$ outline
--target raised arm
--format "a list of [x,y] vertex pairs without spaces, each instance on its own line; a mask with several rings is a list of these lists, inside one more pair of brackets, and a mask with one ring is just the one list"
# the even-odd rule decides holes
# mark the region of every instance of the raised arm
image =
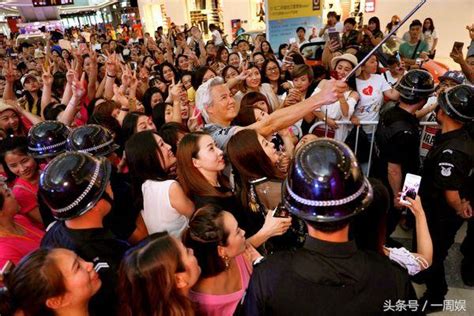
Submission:
[[320,92],[290,107],[288,107],[277,110],[264,119],[246,127],[257,130],[262,136],[268,136],[284,128],[291,126],[306,115],[319,108],[323,105],[334,103],[344,92],[347,86],[343,81],[329,80],[327,85],[322,88]]
[[44,109],[51,101],[52,89],[53,81],[53,77],[51,74],[49,65],[42,68],[44,69],[43,70],[42,78],[43,84],[43,89],[41,99],[41,106],[40,115],[43,119],[44,117]]

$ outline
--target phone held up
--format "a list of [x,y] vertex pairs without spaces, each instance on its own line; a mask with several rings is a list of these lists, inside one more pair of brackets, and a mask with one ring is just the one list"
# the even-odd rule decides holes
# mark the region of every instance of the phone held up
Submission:
[[400,198],[400,203],[407,206],[410,206],[411,204],[410,202],[406,201],[406,197],[408,197],[412,199],[415,199],[418,193],[418,192],[420,185],[421,180],[421,176],[412,174],[411,173],[407,173]]

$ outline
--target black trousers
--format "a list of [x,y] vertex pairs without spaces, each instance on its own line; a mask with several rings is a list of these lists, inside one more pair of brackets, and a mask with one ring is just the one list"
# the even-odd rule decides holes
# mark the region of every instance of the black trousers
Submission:
[[[428,214],[428,223],[429,229],[433,243],[433,261],[431,267],[423,272],[427,288],[427,293],[434,298],[443,298],[448,291],[448,286],[446,280],[444,262],[448,254],[448,252],[455,240],[456,233],[465,221],[464,219],[455,214]],[[468,220],[468,230],[461,247],[461,251],[464,256],[464,260],[472,263],[471,266],[474,270],[474,218]]]

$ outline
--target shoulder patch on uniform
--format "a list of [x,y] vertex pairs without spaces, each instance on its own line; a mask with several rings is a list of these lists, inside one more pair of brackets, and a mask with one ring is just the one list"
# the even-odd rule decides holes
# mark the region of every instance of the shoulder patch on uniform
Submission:
[[442,153],[446,153],[453,154],[453,151],[450,149],[446,149],[442,151]]
[[446,163],[443,162],[439,163],[439,165],[441,168],[441,175],[445,177],[447,177],[451,176],[451,168],[455,167],[454,166],[454,165],[450,163]]

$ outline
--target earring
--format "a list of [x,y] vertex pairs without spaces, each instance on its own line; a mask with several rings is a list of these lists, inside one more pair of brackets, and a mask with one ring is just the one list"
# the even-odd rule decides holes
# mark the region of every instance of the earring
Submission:
[[225,270],[228,270],[230,266],[230,261],[229,257],[225,256],[223,258],[225,266]]
[[258,202],[257,201],[257,197],[254,186],[253,184],[250,184],[250,194],[249,205],[250,209],[254,212],[258,212],[259,208]]

